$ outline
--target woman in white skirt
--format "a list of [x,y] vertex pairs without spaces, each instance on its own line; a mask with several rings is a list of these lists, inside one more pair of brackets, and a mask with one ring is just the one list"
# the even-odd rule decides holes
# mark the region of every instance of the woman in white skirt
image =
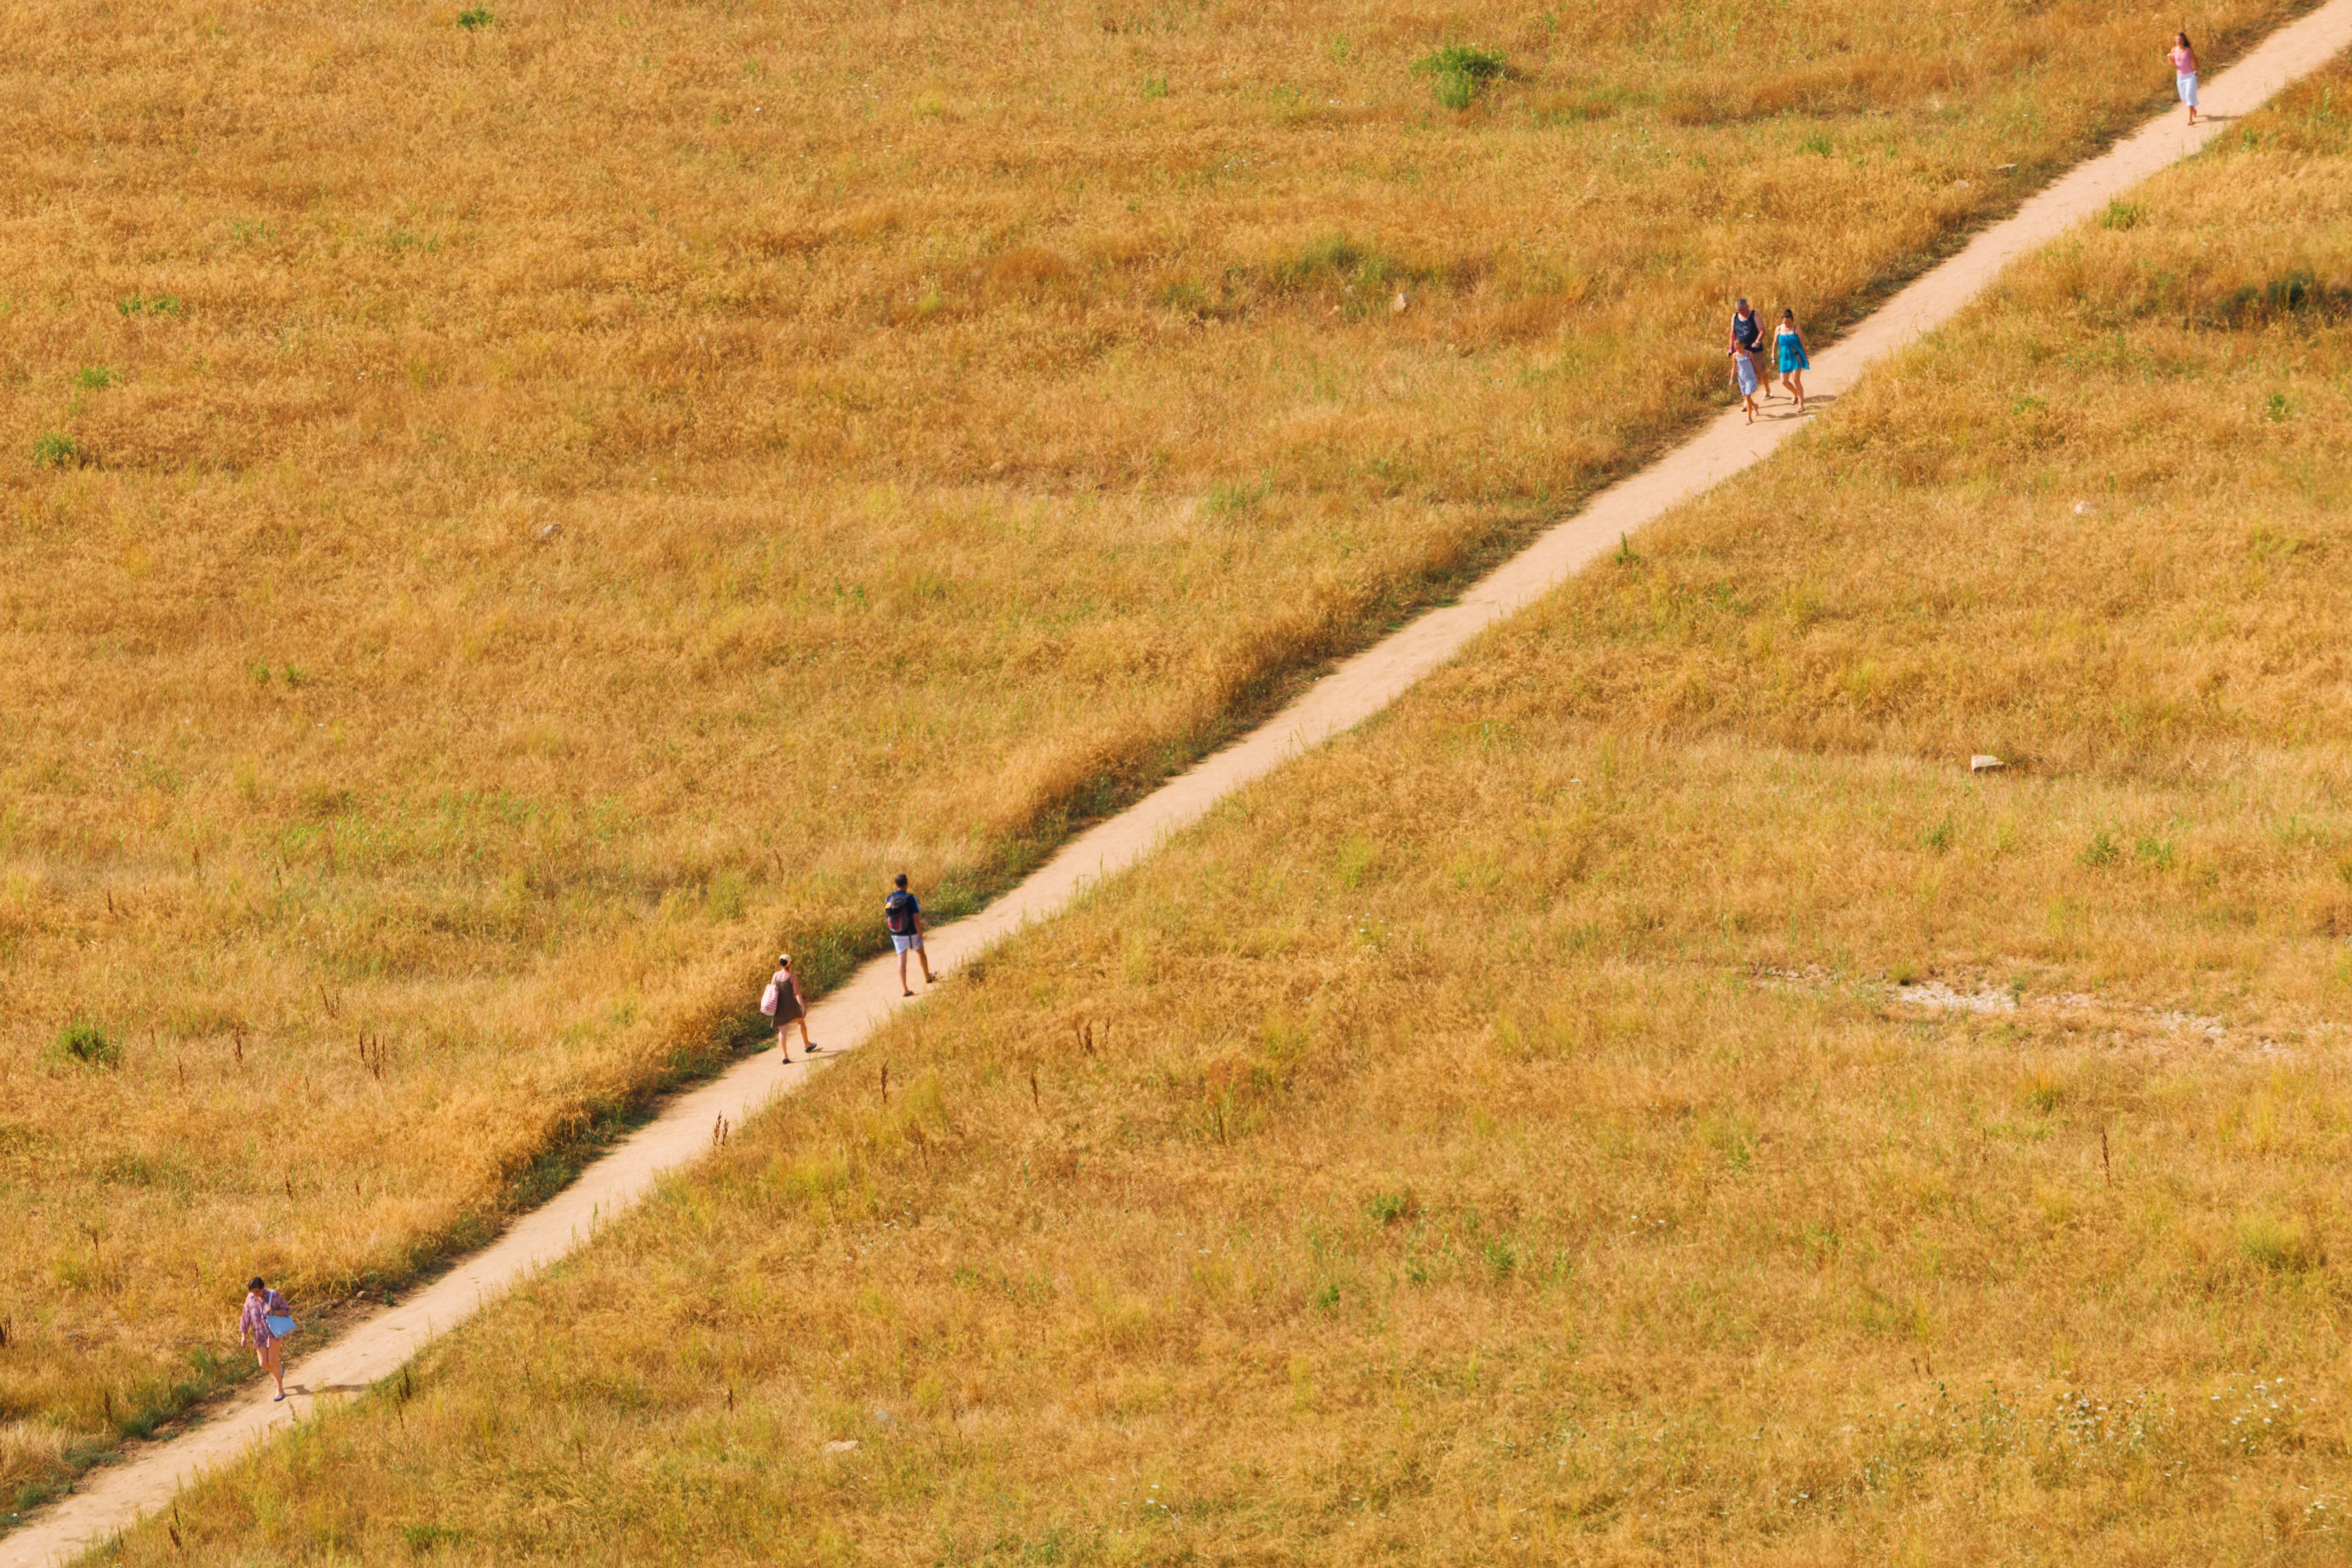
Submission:
[[2176,34],[2176,41],[2168,55],[2176,73],[2177,89],[2181,101],[2187,106],[2189,122],[2192,127],[2197,123],[2199,95],[2199,64],[2188,35],[2183,31]]

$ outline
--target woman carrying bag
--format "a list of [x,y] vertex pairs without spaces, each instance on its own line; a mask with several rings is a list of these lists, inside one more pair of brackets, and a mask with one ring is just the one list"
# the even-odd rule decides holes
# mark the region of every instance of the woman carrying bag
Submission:
[[789,953],[779,956],[777,968],[761,998],[761,1010],[775,1021],[777,1043],[783,1064],[791,1064],[787,1033],[789,1026],[797,1020],[807,1055],[820,1052],[808,1036],[805,1002],[799,992]]
[[260,1366],[270,1374],[278,1388],[273,1403],[286,1399],[283,1363],[278,1343],[299,1327],[284,1297],[257,1276],[250,1280],[240,1322],[240,1341],[254,1345]]

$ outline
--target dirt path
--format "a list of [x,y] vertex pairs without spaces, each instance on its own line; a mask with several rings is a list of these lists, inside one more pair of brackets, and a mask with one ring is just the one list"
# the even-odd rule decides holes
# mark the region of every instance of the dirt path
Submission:
[[[319,1396],[362,1392],[400,1367],[424,1342],[454,1327],[537,1269],[571,1252],[601,1223],[640,1201],[663,1175],[693,1163],[721,1124],[738,1126],[775,1095],[798,1090],[810,1070],[779,1066],[772,1053],[753,1057],[669,1103],[659,1117],[588,1168],[574,1184],[433,1285],[356,1324],[334,1343],[295,1362],[289,1385],[303,1391],[278,1406],[263,1383],[178,1437],[143,1447],[88,1476],[83,1488],[0,1541],[0,1568],[33,1568],[75,1555],[171,1500],[186,1479],[226,1463],[310,1409]],[[1073,841],[1031,877],[980,915],[932,933],[933,967],[950,970],[1027,922],[1061,912],[1087,884],[1129,866],[1234,791],[1381,709],[1493,623],[1516,612],[1662,512],[1759,461],[1803,423],[1780,404],[1775,417],[1746,426],[1735,409],[1655,465],[1611,487],[1446,608],[1428,613],[1342,665],[1261,728]],[[2063,178],[1892,299],[1837,345],[1816,355],[1808,392],[1835,397],[1875,361],[1947,320],[1982,291],[2006,264],[2104,207],[2114,196],[2200,148],[2226,126],[2187,127],[2178,108]],[[2206,97],[2231,114],[2247,112],[2352,44],[2352,0],[2334,1],[2279,32],[2207,86]],[[893,959],[876,960],[811,1010],[813,1036],[832,1052],[856,1047],[901,1005]]]

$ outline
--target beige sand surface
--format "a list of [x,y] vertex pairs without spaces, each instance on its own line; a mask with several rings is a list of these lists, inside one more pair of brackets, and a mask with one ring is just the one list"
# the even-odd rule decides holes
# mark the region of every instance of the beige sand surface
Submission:
[[[266,1380],[178,1437],[143,1446],[89,1475],[82,1488],[0,1540],[0,1568],[33,1568],[71,1557],[168,1502],[189,1478],[227,1462],[327,1398],[363,1391],[401,1366],[415,1350],[592,1236],[600,1220],[635,1205],[663,1175],[695,1161],[722,1124],[738,1127],[773,1096],[795,1092],[812,1070],[767,1053],[743,1061],[708,1084],[676,1096],[655,1120],[588,1168],[574,1184],[429,1287],[358,1323],[333,1343],[293,1361],[287,1402],[273,1404]],[[1025,882],[979,915],[935,931],[929,939],[934,969],[947,974],[1025,922],[1059,913],[1089,883],[1126,868],[1243,786],[1378,712],[1496,622],[1513,614],[1666,509],[1759,462],[1808,418],[1776,403],[1771,416],[1748,426],[1735,409],[1658,463],[1611,487],[1446,608],[1427,613],[1338,668],[1266,725],[1071,842]],[[2101,209],[2118,193],[2200,148],[2224,127],[2208,122],[2191,131],[2178,108],[2066,176],[1895,297],[1837,345],[1815,355],[1808,392],[1833,399],[1873,363],[1944,322],[1980,293],[2007,263]],[[2276,34],[2208,86],[2206,97],[2225,113],[2245,113],[2352,44],[2352,0],[2334,0]],[[878,959],[811,1009],[810,1030],[829,1053],[853,1049],[901,1005],[895,959]]]

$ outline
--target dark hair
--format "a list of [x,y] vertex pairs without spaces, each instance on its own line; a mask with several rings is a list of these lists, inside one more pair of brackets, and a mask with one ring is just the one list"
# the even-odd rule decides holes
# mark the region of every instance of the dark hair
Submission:
[[908,886],[908,879],[907,873],[901,873],[895,877],[895,885],[902,890]]
[[255,1276],[248,1281],[248,1290],[252,1291],[261,1291],[267,1288],[265,1281],[260,1276]]
[[1737,300],[1736,308],[1744,310],[1749,308],[1749,302],[1746,298],[1741,298]]
[[783,954],[779,956],[777,962],[780,967],[789,968],[792,962],[790,954]]
[[1793,321],[1793,310],[1785,307],[1781,314],[1784,320],[1789,320]]
[[2182,47],[2193,49],[2193,46],[2185,31],[2176,33],[2177,42]]

